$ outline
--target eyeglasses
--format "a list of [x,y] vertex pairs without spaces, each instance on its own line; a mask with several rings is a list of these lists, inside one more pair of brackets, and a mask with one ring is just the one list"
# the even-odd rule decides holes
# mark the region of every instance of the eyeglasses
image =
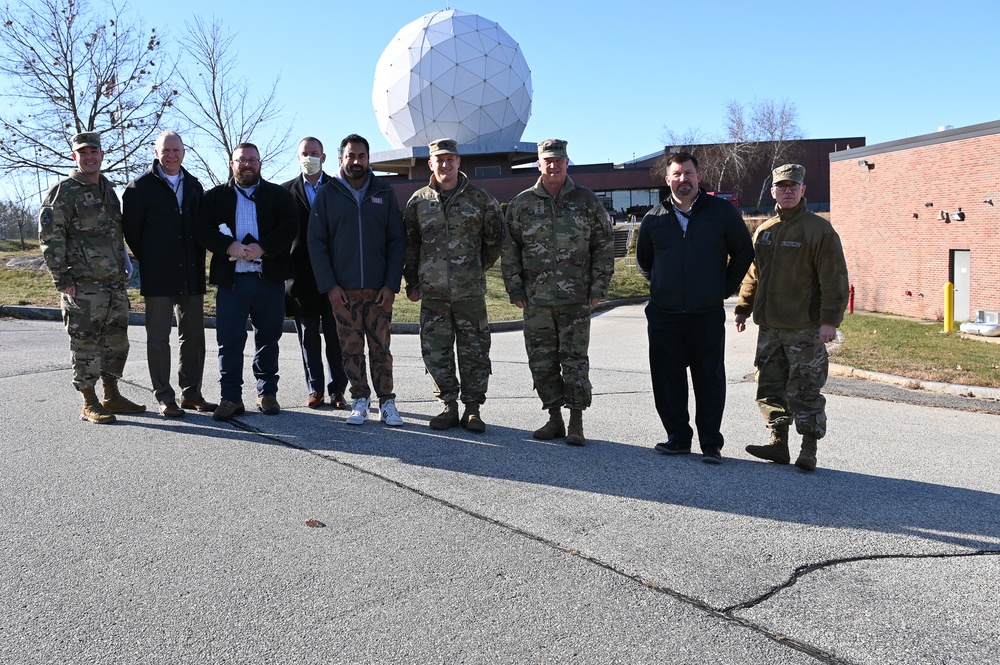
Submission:
[[233,163],[236,163],[240,165],[257,165],[261,163],[261,160],[253,158],[249,159],[245,159],[233,160]]
[[791,183],[793,184],[781,185],[773,185],[773,188],[777,191],[796,191],[800,187],[800,183]]

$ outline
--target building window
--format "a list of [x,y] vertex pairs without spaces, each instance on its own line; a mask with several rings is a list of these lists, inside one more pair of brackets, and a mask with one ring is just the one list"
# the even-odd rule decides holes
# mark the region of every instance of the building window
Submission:
[[481,167],[475,167],[475,176],[478,178],[482,178],[497,177],[501,176],[501,166],[483,166]]

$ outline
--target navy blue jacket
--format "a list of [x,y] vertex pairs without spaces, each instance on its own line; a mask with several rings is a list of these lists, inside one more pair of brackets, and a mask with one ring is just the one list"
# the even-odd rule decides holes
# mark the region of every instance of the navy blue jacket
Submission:
[[384,181],[369,172],[368,183],[360,205],[348,185],[335,177],[318,190],[313,206],[308,229],[308,247],[318,290],[324,293],[336,285],[344,289],[369,289],[378,290],[386,286],[398,294],[401,284],[406,242],[403,218],[393,189]]
[[723,306],[723,301],[737,291],[755,255],[750,234],[741,215],[730,202],[709,195],[702,189],[692,209],[686,233],[681,228],[669,198],[649,211],[642,220],[636,247],[636,261],[641,273],[650,280],[651,306],[668,313],[703,313]]

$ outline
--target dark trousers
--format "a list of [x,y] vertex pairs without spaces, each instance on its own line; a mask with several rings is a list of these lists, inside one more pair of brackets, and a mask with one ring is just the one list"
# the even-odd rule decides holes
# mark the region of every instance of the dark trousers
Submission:
[[[346,390],[348,379],[343,367],[343,358],[337,331],[336,320],[330,307],[318,316],[295,316],[294,321],[303,361],[307,392],[323,394],[325,389],[328,395],[333,396]],[[328,375],[329,382],[325,381]]]
[[178,296],[145,296],[145,327],[147,335],[147,361],[154,394],[158,402],[176,402],[176,394],[170,383],[171,363],[170,334],[173,321],[176,314],[179,341],[178,386],[184,399],[196,399],[202,397],[202,386],[206,348],[204,328],[204,295],[182,295]]
[[724,440],[720,431],[726,396],[726,379],[724,365],[725,337],[725,310],[721,307],[708,313],[686,314],[664,313],[648,304],[645,310],[648,327],[650,369],[655,406],[670,441],[690,442],[693,437],[687,405],[688,397],[687,368],[690,367],[696,407],[695,421],[702,450],[723,446]]
[[243,367],[243,357],[247,336],[246,322],[250,319],[254,334],[253,374],[256,378],[257,396],[277,395],[279,346],[285,309],[283,282],[275,282],[259,277],[255,273],[237,274],[232,288],[219,287],[216,304],[217,316],[216,328],[219,351],[220,389],[222,399],[234,402],[242,402]]

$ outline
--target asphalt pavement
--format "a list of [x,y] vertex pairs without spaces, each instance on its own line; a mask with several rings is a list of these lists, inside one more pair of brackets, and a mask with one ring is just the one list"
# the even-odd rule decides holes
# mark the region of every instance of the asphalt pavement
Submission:
[[[430,430],[426,423],[438,410],[414,334],[393,336],[397,401],[406,426],[345,425],[343,411],[306,409],[302,367],[294,334],[282,338],[278,417],[252,411],[227,424],[195,412],[171,421],[153,412],[142,327],[133,327],[123,392],[151,409],[104,427],[79,421],[80,396],[72,389],[67,337],[58,322],[0,318],[0,456],[0,663],[992,663],[1000,640],[1000,420],[988,395],[970,398],[834,377],[828,391],[829,435],[821,441],[816,472],[759,462],[742,450],[767,438],[753,399],[754,328],[727,336],[728,393],[722,466],[702,465],[698,455],[665,457],[651,448],[665,436],[652,405],[642,305],[601,311],[593,320],[591,358],[594,403],[584,416],[588,447],[534,441],[529,433],[546,419],[532,388],[520,331],[494,333],[486,434]],[[218,399],[214,334],[210,331],[205,394]],[[254,404],[248,355],[244,401]]]

